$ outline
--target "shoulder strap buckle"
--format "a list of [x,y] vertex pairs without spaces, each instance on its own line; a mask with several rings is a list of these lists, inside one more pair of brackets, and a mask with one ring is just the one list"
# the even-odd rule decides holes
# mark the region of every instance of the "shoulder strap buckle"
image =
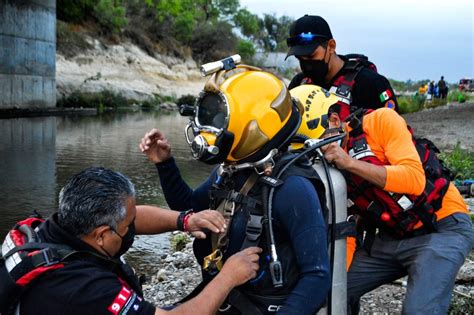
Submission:
[[45,248],[47,249],[43,249],[36,254],[32,256],[32,262],[34,267],[38,267],[43,266],[45,267],[50,266],[56,264],[60,262],[62,258],[61,256],[55,249],[51,248]]
[[246,230],[246,238],[250,241],[254,242],[258,240],[261,234],[263,229],[263,225],[262,222],[263,216],[250,214],[247,225]]

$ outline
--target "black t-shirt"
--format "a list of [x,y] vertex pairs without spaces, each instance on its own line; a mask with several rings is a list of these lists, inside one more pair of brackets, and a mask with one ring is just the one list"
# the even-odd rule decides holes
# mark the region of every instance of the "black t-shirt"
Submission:
[[[118,314],[130,314],[151,315],[155,313],[155,307],[136,292],[131,287],[126,281],[113,272],[104,263],[85,258],[70,260],[65,266],[41,275],[27,290],[22,296],[20,302],[20,315],[50,314],[81,315],[86,314],[103,315]],[[74,239],[58,226],[53,217],[45,222],[39,232],[40,238],[44,241],[68,245],[77,250],[92,250],[89,246],[78,239]]]
[[[389,82],[385,77],[371,69],[364,67],[360,71],[355,78],[351,93],[352,95],[352,100],[351,105],[360,108],[376,109],[383,107],[389,107],[395,109],[398,113],[399,111],[398,105],[395,94]],[[311,81],[306,79],[303,73],[298,73],[291,81],[288,88],[291,89],[302,84],[311,84]],[[331,88],[333,82],[347,70],[343,67],[334,77],[331,83],[322,87],[328,90]],[[339,56],[344,60],[345,60],[344,56]]]

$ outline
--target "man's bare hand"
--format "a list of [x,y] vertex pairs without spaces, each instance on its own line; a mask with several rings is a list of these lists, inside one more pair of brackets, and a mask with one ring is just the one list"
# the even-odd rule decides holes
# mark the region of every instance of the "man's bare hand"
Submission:
[[322,147],[321,150],[324,154],[324,158],[330,163],[333,163],[339,169],[343,170],[349,168],[353,160],[341,146],[337,143],[334,142]]
[[215,210],[206,210],[195,213],[188,218],[188,230],[191,234],[197,238],[202,239],[206,238],[206,233],[202,230],[206,229],[212,231],[210,232],[219,233],[224,232],[226,228],[226,223],[224,218],[221,213]]
[[148,159],[154,163],[160,163],[170,158],[171,156],[171,146],[164,134],[159,130],[154,128],[145,134],[139,143],[139,147],[142,153],[144,153],[148,158]]
[[219,274],[220,276],[224,277],[231,282],[233,286],[237,286],[243,284],[248,281],[256,277],[259,267],[258,263],[259,259],[259,255],[262,251],[262,249],[258,247],[249,247],[235,254],[228,258]]

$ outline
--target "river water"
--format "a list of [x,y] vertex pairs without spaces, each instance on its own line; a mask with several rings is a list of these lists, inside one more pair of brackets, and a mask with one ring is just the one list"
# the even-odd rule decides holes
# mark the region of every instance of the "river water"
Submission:
[[[15,222],[31,214],[34,208],[45,217],[56,210],[59,191],[69,177],[90,166],[102,166],[121,172],[129,177],[135,185],[137,193],[137,204],[149,204],[166,207],[166,203],[159,183],[159,179],[155,168],[138,149],[138,142],[149,129],[156,127],[165,132],[172,145],[172,151],[184,178],[191,187],[196,187],[209,173],[212,168],[192,159],[188,146],[184,139],[184,129],[187,119],[174,112],[153,112],[125,113],[87,117],[50,117],[7,119],[0,119],[0,237],[3,243],[3,237]],[[165,234],[155,236],[139,236],[135,242],[131,253],[147,262],[160,254],[170,245]]]

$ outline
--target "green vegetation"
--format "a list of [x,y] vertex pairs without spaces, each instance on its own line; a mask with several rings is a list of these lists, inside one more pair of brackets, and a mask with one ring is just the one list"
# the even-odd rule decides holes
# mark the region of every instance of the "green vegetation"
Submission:
[[128,21],[125,16],[126,11],[124,7],[119,3],[122,1],[112,0],[99,0],[97,4],[94,7],[94,15],[96,18],[98,23],[109,33],[116,33],[120,32],[120,29],[127,25]]
[[120,94],[112,91],[105,90],[100,92],[94,93],[86,93],[78,91],[74,91],[68,96],[58,100],[57,107],[68,108],[97,108],[99,112],[103,112],[107,108],[111,108],[116,109],[120,107],[125,107],[129,105],[129,101],[124,97]]
[[411,91],[418,91],[418,87],[424,86],[430,82],[430,80],[426,79],[424,80],[414,81],[410,79],[406,81],[400,81],[392,79],[388,79],[393,89],[398,92]]
[[464,92],[462,92],[458,90],[453,90],[455,91],[449,92],[447,97],[449,102],[457,102],[462,103],[467,102],[465,101],[469,99],[469,96]]
[[190,238],[187,234],[183,233],[177,233],[171,237],[170,243],[171,245],[171,249],[176,252],[177,251],[181,251],[185,248],[186,244],[190,242]]
[[179,106],[185,104],[190,105],[194,105],[195,101],[196,101],[196,97],[193,95],[191,95],[187,94],[189,95],[184,95],[177,99],[176,104]]
[[171,96],[161,96],[163,95],[154,94],[153,98],[148,99],[140,103],[138,102],[142,110],[147,110],[147,111],[151,110],[155,110],[160,108],[160,105],[166,102],[175,103],[176,101],[175,97]]
[[71,23],[82,23],[86,21],[92,21],[96,22],[101,26],[104,33],[115,33],[119,32],[121,28],[128,24],[125,15],[125,8],[121,0],[57,0],[57,16],[60,20]]
[[400,113],[402,114],[415,112],[420,110],[423,109],[424,105],[426,101],[426,97],[423,95],[414,94],[416,95],[410,96],[401,96],[397,97],[397,101],[399,106]]
[[455,179],[463,180],[464,179],[470,179],[474,178],[474,152],[470,152],[461,148],[460,143],[458,141],[455,147],[451,152],[442,152],[439,157],[444,161],[446,165],[452,172]]
[[176,103],[176,98],[172,96],[164,96],[156,94],[152,98],[142,101],[127,99],[121,94],[110,90],[105,90],[93,93],[83,92],[76,90],[69,95],[58,100],[56,106],[62,108],[97,108],[98,112],[102,113],[106,111],[127,110],[132,108],[132,105],[138,105],[143,110],[156,110],[160,108],[160,105],[166,102],[172,103]]
[[[397,97],[399,107],[402,114],[415,112],[423,109],[424,108],[431,108],[443,105],[454,102],[464,103],[472,98],[467,94],[458,90],[453,90],[448,93],[447,99],[434,98],[428,102],[425,95],[421,95],[417,93],[412,96],[401,95]],[[400,87],[401,81],[395,81]]]
[[[293,20],[287,16],[277,16],[273,14],[265,14],[261,17],[251,13],[240,5],[239,0],[58,0],[57,18],[66,23],[81,26],[69,30],[75,30],[79,33],[91,33],[105,36],[114,41],[118,40],[118,36],[124,36],[129,38],[152,56],[156,53],[165,53],[181,57],[186,57],[192,54],[193,58],[200,62],[207,62],[239,52],[246,62],[251,62],[253,56],[257,50],[271,51],[281,51],[286,50],[286,39],[289,27]],[[68,38],[64,34],[64,29],[58,29],[58,46],[71,44]],[[66,51],[67,47],[59,51]]]

